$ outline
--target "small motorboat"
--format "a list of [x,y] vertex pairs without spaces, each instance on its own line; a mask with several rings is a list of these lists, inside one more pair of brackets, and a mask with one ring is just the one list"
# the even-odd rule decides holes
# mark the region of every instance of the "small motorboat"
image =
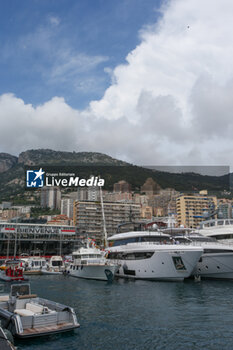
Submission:
[[12,284],[10,294],[0,296],[0,319],[3,327],[9,330],[14,337],[23,338],[42,336],[63,332],[70,331],[81,326],[78,322],[73,308],[62,304],[38,297],[36,294],[31,294],[30,286],[27,282],[23,284]]
[[43,257],[38,256],[34,256],[32,257],[22,258],[22,259],[24,262],[24,274],[27,275],[41,275],[42,273],[42,269],[46,267],[46,259]]
[[23,281],[28,280],[24,278],[23,271],[22,263],[20,260],[14,259],[12,260],[7,260],[5,264],[6,266],[5,270],[1,270],[0,273],[0,280],[7,281],[5,282]]
[[47,266],[42,268],[41,270],[42,274],[49,274],[56,275],[63,274],[64,269],[65,271],[65,266],[63,260],[64,259],[60,256],[52,256],[47,264]]

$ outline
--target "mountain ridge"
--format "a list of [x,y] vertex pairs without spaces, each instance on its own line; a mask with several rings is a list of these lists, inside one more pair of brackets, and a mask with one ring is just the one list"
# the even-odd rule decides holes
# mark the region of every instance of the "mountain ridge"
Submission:
[[107,179],[108,185],[106,189],[111,190],[114,183],[120,180],[126,180],[131,184],[133,189],[139,192],[142,185],[149,176],[162,188],[173,188],[179,191],[189,191],[206,189],[212,192],[227,190],[230,188],[229,181],[229,176],[210,176],[193,173],[171,173],[163,171],[153,170],[134,165],[128,163],[111,157],[102,153],[96,152],[78,152],[56,151],[49,149],[39,149],[35,150],[31,149],[20,153],[18,157],[5,153],[0,153],[0,201],[5,200],[13,200],[25,197],[25,171],[26,167],[44,166],[48,165],[65,167],[68,166],[80,166],[80,176],[89,176],[91,170]]

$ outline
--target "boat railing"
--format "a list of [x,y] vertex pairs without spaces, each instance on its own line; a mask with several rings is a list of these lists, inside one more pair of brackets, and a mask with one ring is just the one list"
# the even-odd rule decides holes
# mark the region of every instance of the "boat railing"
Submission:
[[[168,245],[174,245],[183,244],[183,241],[182,243],[178,241],[173,241],[175,242],[168,240],[163,240],[165,241],[157,242],[151,242],[153,241],[145,242],[131,242],[126,244],[122,244],[125,245],[129,246],[134,245],[132,246],[137,245],[135,246],[142,245],[165,245],[163,244]],[[114,248],[116,247],[118,246],[114,246]]]
[[[186,245],[184,246],[192,245],[199,246],[203,245],[218,244],[223,244],[222,242],[218,241],[198,241],[192,240],[192,238],[190,238],[190,240],[185,241],[179,240],[177,237],[176,239],[166,240],[158,242],[150,242],[152,241],[146,242],[132,242],[122,245],[125,246],[139,246],[144,245],[142,246],[149,245]],[[116,248],[119,246],[114,246],[112,247]]]

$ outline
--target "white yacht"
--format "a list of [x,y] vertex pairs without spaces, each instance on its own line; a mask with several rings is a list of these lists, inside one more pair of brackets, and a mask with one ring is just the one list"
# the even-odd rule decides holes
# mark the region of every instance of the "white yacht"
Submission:
[[126,278],[156,280],[161,280],[180,281],[190,276],[194,269],[203,252],[203,247],[175,244],[171,244],[170,236],[157,231],[156,232],[142,231],[130,231],[132,232],[119,233],[114,235],[109,238],[108,259],[116,264],[120,264],[121,265],[117,276]]
[[63,258],[60,256],[52,256],[49,261],[46,265],[46,266],[41,269],[42,274],[62,274],[65,269],[65,264],[64,266]]
[[192,274],[192,275],[197,276],[201,276],[202,278],[225,279],[233,279],[233,246],[225,244],[219,243],[215,238],[206,237],[192,231],[188,236],[178,236],[172,237],[176,240],[183,244],[197,245],[202,246],[204,251],[197,264]]
[[24,261],[24,270],[25,268],[24,274],[29,274],[27,275],[34,274],[41,274],[41,270],[46,267],[46,264],[47,262],[45,258],[37,256],[33,256],[35,257],[24,258],[20,259]]
[[88,241],[87,247],[82,247],[76,251],[72,253],[73,261],[65,272],[71,276],[80,278],[100,280],[109,281],[113,280],[114,277],[119,268],[118,264],[112,263],[107,260],[103,255],[100,249],[96,248],[93,242],[91,247]]
[[233,244],[233,219],[214,219],[210,220],[204,221],[200,223],[200,227],[198,231],[201,234],[207,237],[210,237],[218,239],[216,240],[223,242],[221,243]]

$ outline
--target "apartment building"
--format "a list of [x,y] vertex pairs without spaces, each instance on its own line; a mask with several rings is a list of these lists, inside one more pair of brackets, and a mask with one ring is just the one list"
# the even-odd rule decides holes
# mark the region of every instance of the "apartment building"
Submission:
[[210,211],[217,208],[217,198],[214,196],[209,196],[206,191],[202,191],[198,194],[187,194],[179,196],[176,200],[176,205],[177,217],[179,225],[184,225],[185,227],[196,228],[198,227],[201,221],[205,220],[205,213],[210,213]]
[[[100,244],[103,240],[103,214],[100,202],[94,201],[75,201],[74,206],[74,216],[73,218],[74,224],[78,229],[81,234],[86,235],[97,240]],[[115,202],[106,202],[103,204],[104,208],[104,213],[107,233],[110,236],[114,234],[119,224],[130,221],[136,221],[140,219],[140,205],[122,202],[121,203]]]
[[73,206],[74,200],[71,198],[63,198],[61,201],[61,213],[62,215],[66,215],[69,218],[73,219]]
[[60,209],[61,207],[61,191],[59,187],[44,187],[42,188],[41,189],[41,207],[47,207],[53,209]]

